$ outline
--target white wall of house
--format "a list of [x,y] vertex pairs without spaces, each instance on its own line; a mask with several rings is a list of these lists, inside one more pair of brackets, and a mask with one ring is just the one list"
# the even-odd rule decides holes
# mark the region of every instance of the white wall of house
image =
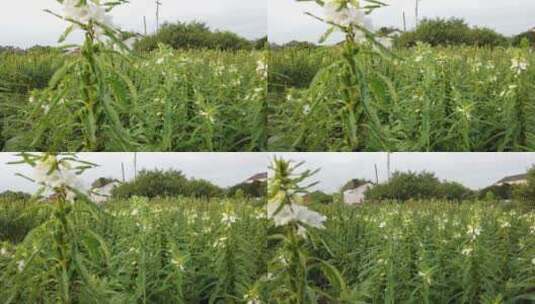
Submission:
[[369,189],[373,187],[373,184],[368,183],[354,189],[346,190],[343,194],[344,203],[350,205],[354,205],[363,203],[365,199],[365,192]]
[[111,196],[111,194],[112,190],[120,184],[119,182],[112,182],[100,188],[98,188],[92,189],[91,198],[94,203],[100,204],[106,202]]

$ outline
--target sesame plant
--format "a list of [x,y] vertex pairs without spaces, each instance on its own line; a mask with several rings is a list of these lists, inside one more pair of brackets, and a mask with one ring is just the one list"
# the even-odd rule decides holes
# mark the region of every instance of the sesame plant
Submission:
[[[71,303],[76,302],[75,290],[81,289],[85,292],[94,292],[95,297],[102,299],[103,295],[98,293],[96,283],[98,279],[91,274],[92,263],[99,263],[103,261],[102,256],[106,254],[107,248],[99,235],[89,228],[81,230],[77,225],[79,213],[90,213],[90,217],[97,217],[98,213],[90,205],[82,203],[87,201],[87,194],[77,176],[96,165],[79,159],[73,154],[41,154],[19,153],[21,160],[11,164],[27,164],[34,168],[34,177],[21,176],[41,186],[35,196],[52,195],[55,199],[56,204],[48,211],[50,218],[33,229],[15,252],[12,260],[6,267],[1,279],[6,287],[5,294],[2,298],[8,303],[16,303],[30,301],[36,301],[39,297],[39,291],[33,292],[29,291],[26,284],[47,285],[47,293],[59,303]],[[88,252],[94,256],[83,256]]]
[[[35,221],[29,231],[25,228],[19,233],[26,233],[23,239],[0,238],[0,297],[4,303],[257,303],[265,297],[260,285],[267,272],[266,265],[269,257],[266,239],[268,221],[264,210],[254,201],[230,199],[207,200],[184,197],[152,199],[137,197],[121,200],[114,199],[102,205],[86,202],[79,196],[73,201],[59,202],[60,197],[54,195],[46,201],[15,202],[11,204],[0,200],[0,222],[12,232],[19,227],[20,221],[14,219],[24,216]],[[65,259],[59,259],[58,242],[65,245]],[[58,229],[62,226],[58,216],[66,219],[66,231]],[[72,181],[64,189],[66,197],[70,197]],[[46,178],[56,185],[56,174]],[[15,205],[24,203],[24,207],[15,209]],[[64,264],[67,268],[66,273],[56,271],[62,270]],[[14,218],[4,220],[3,214]],[[34,215],[37,208],[42,216]],[[60,202],[65,211],[60,213]]]
[[[317,183],[304,184],[305,180],[311,177],[316,171],[306,170],[298,174],[297,169],[304,163],[294,164],[290,161],[274,158],[271,168],[272,174],[268,184],[268,192],[267,215],[274,223],[277,230],[268,238],[278,246],[274,258],[268,265],[268,271],[271,279],[268,285],[269,293],[269,303],[320,303],[324,301],[335,302],[341,301],[341,297],[346,293],[345,283],[337,269],[325,260],[310,253],[308,246],[325,247],[325,243],[316,234],[315,229],[325,229],[324,224],[327,217],[303,205],[302,195],[307,194],[307,189]],[[328,288],[313,281],[312,277],[320,277],[329,283]]]
[[[343,126],[341,130],[345,145],[352,151],[362,150],[366,141],[371,141],[380,149],[385,150],[389,148],[385,140],[382,128],[375,111],[371,104],[370,86],[386,85],[376,72],[370,76],[370,71],[363,69],[360,53],[373,57],[378,56],[384,56],[390,52],[377,40],[369,20],[365,17],[374,10],[387,5],[379,1],[373,0],[304,0],[308,1],[314,1],[323,7],[325,17],[319,17],[309,13],[309,15],[329,25],[329,30],[320,38],[320,43],[324,42],[334,31],[341,31],[345,36],[341,54],[341,60],[336,62],[322,71],[322,79],[335,77],[340,84],[341,97],[336,107]],[[322,102],[322,96],[314,96],[315,100],[305,112],[316,109],[316,104]],[[303,140],[308,128],[302,128],[301,135],[296,140],[294,145],[300,145]],[[324,85],[320,80],[317,87]]]
[[442,201],[414,201],[404,204],[394,203],[370,204],[357,208],[340,205],[323,206],[319,209],[329,218],[325,229],[318,231],[330,248],[329,252],[319,247],[311,252],[318,256],[333,256],[328,260],[341,271],[347,285],[355,291],[352,303],[514,303],[529,303],[533,301],[533,288],[535,282],[535,217],[533,211],[523,212],[490,202],[465,202],[461,204]]
[[[394,151],[533,151],[535,129],[534,112],[535,55],[526,48],[433,47],[422,43],[411,49],[392,49],[398,58],[390,59],[360,55],[361,68],[365,70],[367,75],[378,75],[386,83],[370,85],[370,107],[374,108],[383,130],[383,138]],[[310,50],[296,49],[273,50],[270,57],[270,130],[270,150],[325,151],[348,151],[352,148],[347,144],[337,106],[342,99],[340,80],[324,71],[335,64],[344,51],[341,45]],[[384,151],[382,147],[370,138],[362,142],[361,151]],[[300,71],[294,71],[292,67],[298,67]],[[309,71],[305,75],[301,71]]]
[[[117,6],[128,2],[124,0],[103,2],[99,0],[57,0],[63,7],[63,16],[48,10],[44,11],[70,23],[59,39],[60,44],[75,30],[83,30],[85,39],[79,50],[81,56],[75,60],[66,62],[54,75],[50,81],[47,89],[30,97],[30,102],[35,103],[35,107],[31,115],[36,119],[37,125],[34,131],[34,142],[38,142],[47,136],[51,148],[57,149],[58,142],[64,141],[64,134],[56,131],[50,136],[50,132],[58,127],[58,121],[64,120],[82,139],[81,146],[75,150],[84,150],[99,151],[103,149],[104,145],[103,141],[110,141],[115,149],[126,151],[134,148],[130,131],[126,131],[116,108],[127,107],[134,109],[128,119],[136,119],[135,106],[137,99],[137,95],[130,79],[123,74],[117,72],[116,66],[129,63],[128,59],[105,43],[106,39],[113,42],[120,50],[128,50],[118,37],[119,31],[113,26],[109,12]],[[70,111],[72,119],[60,120],[57,114],[62,113],[62,109]]]
[[163,44],[150,53],[131,52],[121,39],[123,34],[111,21],[110,9],[126,1],[69,1],[62,1],[63,14],[48,11],[69,24],[61,41],[75,31],[83,31],[85,39],[82,45],[68,45],[60,51],[55,49],[38,54],[28,53],[0,55],[0,63],[5,69],[0,70],[0,150],[11,151],[258,151],[266,149],[266,121],[267,67],[264,51],[235,51],[188,49],[175,50]]

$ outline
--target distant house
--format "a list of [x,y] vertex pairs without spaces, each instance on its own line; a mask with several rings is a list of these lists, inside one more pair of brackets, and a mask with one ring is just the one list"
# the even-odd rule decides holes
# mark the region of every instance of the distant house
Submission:
[[118,180],[114,179],[104,178],[100,178],[95,180],[92,185],[90,197],[94,203],[100,204],[106,202],[111,196],[112,190],[121,184]]
[[244,183],[253,184],[251,183],[262,182],[267,182],[267,178],[268,176],[267,172],[263,172],[254,175],[248,178]]
[[353,188],[343,191],[343,199],[345,204],[350,205],[356,205],[361,204],[364,202],[365,198],[365,192],[369,189],[373,188],[375,184],[369,183],[364,183]]
[[517,175],[510,176],[503,178],[494,184],[497,186],[502,186],[506,184],[511,185],[522,185],[527,184],[527,174],[521,174]]

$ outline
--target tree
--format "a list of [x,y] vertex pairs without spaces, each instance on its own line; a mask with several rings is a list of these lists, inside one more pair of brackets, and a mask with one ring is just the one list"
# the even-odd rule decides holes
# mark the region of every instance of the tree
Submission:
[[27,200],[31,198],[31,195],[27,193],[19,191],[17,192],[16,192],[8,190],[1,193],[0,194],[0,200],[13,201],[22,201]]
[[500,185],[493,185],[485,188],[479,191],[478,198],[480,199],[495,198],[493,199],[507,200],[511,199],[513,195],[513,188],[514,187],[509,184],[504,184]]
[[241,192],[244,197],[255,198],[261,198],[266,196],[267,188],[267,182],[255,181],[251,183],[241,183],[231,187],[227,191],[227,196],[236,196],[237,192]]
[[414,31],[402,33],[397,40],[397,44],[402,47],[412,47],[419,41],[435,46],[441,45],[445,46],[450,45],[463,45],[486,46],[505,46],[509,43],[506,37],[489,28],[478,27],[472,28],[462,19],[456,18],[445,19],[439,18],[434,19],[424,19]]
[[199,22],[193,22],[187,23],[177,22],[175,23],[167,23],[163,24],[158,32],[152,35],[144,37],[134,44],[134,48],[139,51],[151,51],[157,48],[159,43],[165,44],[177,49],[212,49],[229,50],[250,49],[253,47],[253,43],[241,37],[234,33],[227,31],[212,31],[205,23]]
[[441,196],[440,182],[433,173],[423,172],[419,173],[413,172],[404,173],[400,172],[394,172],[389,182],[375,186],[366,192],[366,199],[377,200],[389,200],[406,201],[410,199],[426,199],[437,198]]
[[315,191],[308,194],[308,198],[309,202],[314,203],[325,204],[329,204],[333,202],[333,197],[323,192],[318,190],[319,191]]
[[181,171],[171,170],[164,171],[160,170],[152,170],[154,171],[142,170],[134,181],[124,183],[112,190],[112,196],[119,198],[128,198],[132,196],[142,196],[150,198],[159,197],[174,197],[178,196],[197,197],[219,197],[223,195],[223,190],[217,186],[208,181],[200,179],[189,180],[183,175]]

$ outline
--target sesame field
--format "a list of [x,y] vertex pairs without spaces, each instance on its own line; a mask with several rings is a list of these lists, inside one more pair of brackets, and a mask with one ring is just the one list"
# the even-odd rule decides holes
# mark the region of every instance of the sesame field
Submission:
[[[366,45],[310,48],[284,48],[271,51],[269,62],[269,149],[273,151],[286,150],[295,151],[532,151],[535,147],[535,123],[533,119],[535,111],[535,57],[529,48],[433,47],[419,43],[415,48],[378,51]],[[350,47],[357,47],[351,61],[345,57]]]
[[[68,255],[63,257],[71,270],[62,277],[58,264],[58,250],[54,245],[61,226],[51,214],[56,207],[52,204],[35,204],[19,201],[0,201],[1,248],[0,263],[2,288],[0,294],[5,303],[55,303],[58,298],[74,303],[283,303],[290,286],[280,281],[285,272],[291,271],[291,254],[276,236],[284,230],[266,217],[265,209],[253,202],[233,200],[205,201],[185,198],[148,200],[143,198],[133,198],[129,200],[113,201],[102,207],[77,202],[68,213]],[[336,205],[311,207],[325,216],[324,229],[308,229],[309,237],[299,241],[310,269],[307,276],[307,287],[315,290],[319,303],[331,303],[327,299],[345,303],[527,303],[535,283],[535,214],[484,202],[466,203],[462,205],[436,201],[422,201],[403,205],[386,203],[358,208]],[[340,279],[328,278],[313,266],[318,258],[339,270]],[[68,293],[63,289],[67,281]]]
[[[150,53],[142,54],[112,52],[99,44],[94,44],[94,59],[88,59],[82,54],[67,54],[57,51],[38,51],[18,54],[0,53],[0,150],[9,151],[252,151],[265,150],[264,122],[265,118],[266,75],[265,56],[262,51],[173,50],[164,46]],[[87,62],[96,61],[93,67]]]
[[[0,229],[1,233],[0,278],[2,303],[110,303],[245,303],[247,298],[260,297],[258,286],[261,277],[266,275],[266,260],[269,256],[266,246],[266,231],[268,222],[262,209],[254,207],[255,202],[234,200],[205,201],[185,198],[152,200],[133,198],[126,201],[112,201],[104,208],[78,201],[69,210],[64,210],[68,231],[61,231],[63,226],[53,214],[59,207],[53,204],[35,204],[19,201],[0,201]],[[56,247],[60,235],[66,237],[65,250],[61,250]],[[62,266],[70,270],[63,273]]]

